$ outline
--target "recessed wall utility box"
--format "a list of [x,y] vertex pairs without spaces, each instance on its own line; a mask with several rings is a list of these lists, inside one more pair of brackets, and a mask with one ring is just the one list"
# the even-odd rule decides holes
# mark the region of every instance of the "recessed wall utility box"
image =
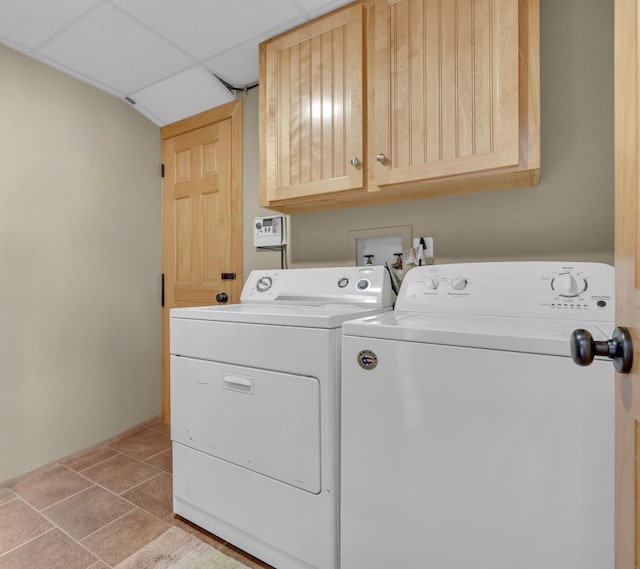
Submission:
[[381,236],[357,238],[357,265],[366,265],[369,259],[373,265],[383,265],[386,263],[392,265],[395,259],[394,254],[398,252],[402,252],[402,236],[398,235],[392,236]]
[[266,216],[264,217],[256,217],[254,220],[254,247],[267,247],[280,246],[286,244],[286,227],[284,216]]
[[[358,229],[348,231],[346,243],[348,248],[348,257],[353,264],[358,265],[366,264],[367,258],[363,255],[375,254],[371,264],[382,265],[386,262],[393,264],[396,259],[395,254],[411,247],[411,225],[399,226],[377,228]],[[378,242],[378,238],[391,238],[388,242],[384,239]]]

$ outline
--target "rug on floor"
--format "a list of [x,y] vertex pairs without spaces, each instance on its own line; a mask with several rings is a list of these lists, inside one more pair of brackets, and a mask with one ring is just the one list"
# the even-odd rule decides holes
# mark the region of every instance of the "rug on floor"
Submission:
[[116,569],[248,569],[246,565],[225,555],[181,529],[177,527],[173,527],[116,566]]

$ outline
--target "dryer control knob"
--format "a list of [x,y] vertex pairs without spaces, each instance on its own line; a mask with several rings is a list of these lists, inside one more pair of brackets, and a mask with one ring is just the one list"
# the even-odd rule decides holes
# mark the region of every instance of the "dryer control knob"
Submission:
[[561,296],[566,297],[573,297],[577,296],[586,290],[587,286],[587,282],[582,278],[576,277],[569,272],[558,274],[551,282],[551,288]]
[[427,278],[425,282],[425,285],[428,289],[435,290],[438,288],[439,284],[438,280],[434,278]]
[[459,291],[463,290],[467,287],[468,283],[468,279],[461,277],[452,280],[451,285],[451,287],[455,290]]
[[257,281],[256,286],[258,292],[265,292],[271,288],[272,284],[272,280],[271,278],[267,276],[263,276]]

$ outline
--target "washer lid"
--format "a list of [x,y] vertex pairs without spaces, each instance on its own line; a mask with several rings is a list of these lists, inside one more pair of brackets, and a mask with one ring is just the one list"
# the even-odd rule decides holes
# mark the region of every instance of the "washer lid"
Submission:
[[391,310],[391,308],[370,307],[346,304],[326,304],[317,306],[293,305],[259,304],[237,304],[235,305],[176,308],[170,310],[171,318],[225,322],[235,322],[256,324],[320,328],[338,328],[347,320],[365,317]]
[[611,337],[615,325],[611,322],[596,322],[580,320],[565,320],[479,316],[452,314],[426,314],[398,311],[348,322],[343,325],[343,335],[425,343],[553,355],[570,357],[570,337],[572,332],[578,328],[587,328],[596,340],[605,340]]

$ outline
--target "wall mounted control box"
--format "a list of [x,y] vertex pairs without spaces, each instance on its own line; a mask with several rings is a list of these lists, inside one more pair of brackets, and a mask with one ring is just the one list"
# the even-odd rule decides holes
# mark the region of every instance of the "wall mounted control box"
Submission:
[[268,216],[266,217],[256,217],[254,220],[254,247],[267,247],[280,246],[286,244],[286,237],[285,216]]

